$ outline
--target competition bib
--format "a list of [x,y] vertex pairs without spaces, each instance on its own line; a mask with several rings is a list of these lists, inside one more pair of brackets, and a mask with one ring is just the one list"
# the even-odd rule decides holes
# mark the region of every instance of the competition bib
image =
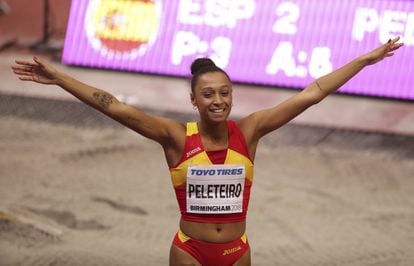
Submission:
[[244,165],[196,165],[188,167],[187,176],[187,188],[186,192],[187,208],[187,213],[212,214],[218,214],[241,213],[243,209],[243,196],[245,177],[245,169]]

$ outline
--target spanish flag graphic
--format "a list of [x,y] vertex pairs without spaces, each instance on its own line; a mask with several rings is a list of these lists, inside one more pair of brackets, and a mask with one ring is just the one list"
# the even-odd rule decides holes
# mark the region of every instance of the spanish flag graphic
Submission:
[[129,53],[137,53],[141,55],[146,52],[150,45],[154,42],[158,32],[161,14],[160,1],[154,0],[91,0],[89,3],[85,25],[87,29],[88,36],[94,47],[107,55],[126,55]]

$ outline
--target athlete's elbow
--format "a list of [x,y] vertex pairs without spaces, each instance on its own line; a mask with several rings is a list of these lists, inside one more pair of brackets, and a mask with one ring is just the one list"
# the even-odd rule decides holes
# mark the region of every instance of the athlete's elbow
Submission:
[[119,122],[121,122],[126,119],[128,115],[130,112],[130,107],[120,102],[116,102],[107,109],[105,111],[106,115]]
[[317,104],[322,101],[322,100],[328,96],[328,94],[323,91],[320,90],[317,86],[312,84],[304,89],[302,92],[303,96],[306,100],[307,103],[308,101],[309,106]]

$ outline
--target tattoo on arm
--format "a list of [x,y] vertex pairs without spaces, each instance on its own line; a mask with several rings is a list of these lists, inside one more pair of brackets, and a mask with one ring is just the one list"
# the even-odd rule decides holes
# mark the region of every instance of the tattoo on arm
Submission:
[[94,98],[103,109],[108,109],[109,107],[113,102],[113,96],[110,95],[110,94],[103,92],[94,92],[93,95]]

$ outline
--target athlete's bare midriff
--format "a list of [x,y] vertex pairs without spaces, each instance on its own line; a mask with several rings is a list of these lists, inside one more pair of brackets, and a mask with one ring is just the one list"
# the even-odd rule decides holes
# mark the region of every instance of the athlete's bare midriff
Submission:
[[193,239],[214,243],[225,243],[233,241],[240,238],[245,232],[246,226],[246,221],[227,223],[207,223],[186,221],[182,219],[180,221],[180,228],[185,234]]

